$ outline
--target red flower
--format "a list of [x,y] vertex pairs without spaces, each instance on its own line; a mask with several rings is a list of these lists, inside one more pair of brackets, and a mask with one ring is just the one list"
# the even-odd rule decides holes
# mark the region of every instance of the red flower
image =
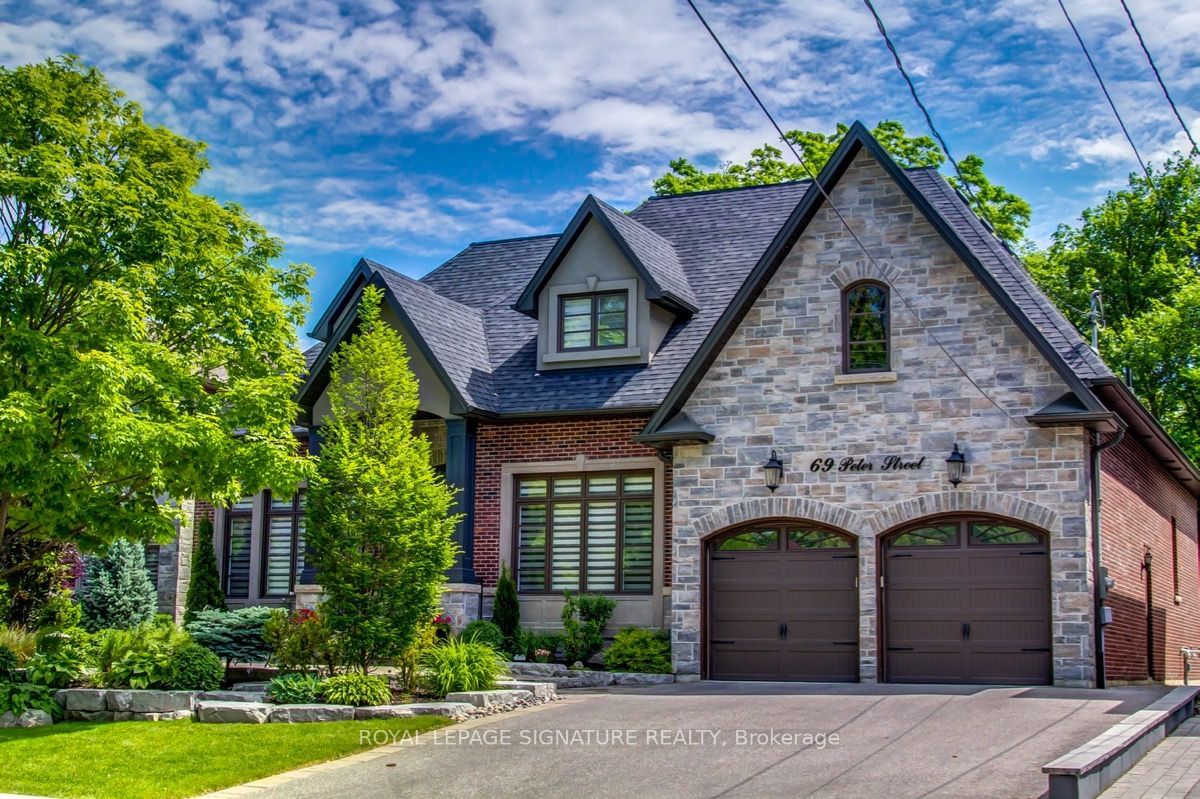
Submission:
[[443,613],[436,616],[433,621],[433,625],[451,625],[453,622],[452,618],[447,614]]
[[291,623],[299,625],[311,622],[316,621],[317,617],[317,613],[313,609],[302,608],[294,611],[291,618]]

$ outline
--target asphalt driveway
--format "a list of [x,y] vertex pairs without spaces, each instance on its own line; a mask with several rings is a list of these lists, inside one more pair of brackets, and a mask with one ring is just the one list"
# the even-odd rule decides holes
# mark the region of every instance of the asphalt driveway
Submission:
[[1158,687],[1129,687],[1100,691],[1047,688],[914,687],[858,685],[730,683],[708,682],[590,693],[568,692],[564,702],[450,728],[402,746],[379,750],[381,756],[287,780],[252,795],[272,799],[311,797],[631,797],[653,799],[712,797],[961,797],[1010,799],[1041,796],[1047,787],[1040,767],[1166,693]]

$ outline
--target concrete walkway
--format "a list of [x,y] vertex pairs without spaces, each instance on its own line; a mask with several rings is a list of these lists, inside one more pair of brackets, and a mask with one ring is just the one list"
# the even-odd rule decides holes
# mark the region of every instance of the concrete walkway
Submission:
[[1165,688],[1129,687],[1106,690],[926,686],[730,683],[700,683],[570,693],[563,702],[447,728],[409,742],[236,788],[222,795],[268,799],[408,797],[460,797],[593,796],[668,799],[675,797],[837,797],[936,797],[1013,799],[1042,796],[1048,785],[1039,767],[1100,733],[1118,720],[1162,696]]
[[1193,717],[1180,725],[1175,732],[1160,743],[1122,777],[1101,795],[1101,799],[1200,799],[1200,717]]

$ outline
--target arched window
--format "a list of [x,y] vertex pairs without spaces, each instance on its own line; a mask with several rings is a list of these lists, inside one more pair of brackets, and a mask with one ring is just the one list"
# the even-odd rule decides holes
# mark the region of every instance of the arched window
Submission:
[[891,365],[890,356],[890,313],[889,290],[884,284],[872,281],[864,281],[852,285],[843,292],[843,368],[846,373],[889,371]]

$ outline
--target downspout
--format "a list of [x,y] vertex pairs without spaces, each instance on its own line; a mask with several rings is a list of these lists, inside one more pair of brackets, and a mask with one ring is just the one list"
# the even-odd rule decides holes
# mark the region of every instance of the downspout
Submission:
[[1090,463],[1091,481],[1091,509],[1093,600],[1094,618],[1094,647],[1096,666],[1096,687],[1102,689],[1106,687],[1104,639],[1102,610],[1104,597],[1101,557],[1101,452],[1121,442],[1125,434],[1123,425],[1112,437],[1105,442],[1101,442],[1100,433],[1095,431],[1091,433]]

